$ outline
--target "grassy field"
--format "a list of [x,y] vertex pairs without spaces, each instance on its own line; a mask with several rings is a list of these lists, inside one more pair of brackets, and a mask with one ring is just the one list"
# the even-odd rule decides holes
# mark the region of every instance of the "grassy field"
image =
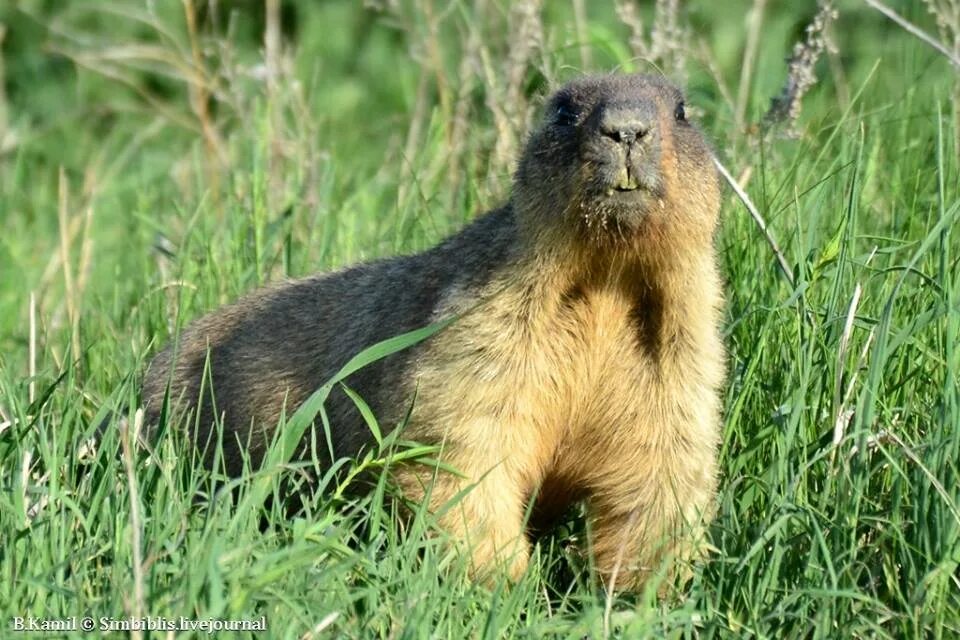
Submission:
[[[674,21],[667,1],[618,14],[613,3],[381,2],[266,3],[252,1],[12,1],[0,6],[0,519],[0,637],[9,637],[13,616],[145,616],[268,620],[264,637],[573,637],[948,638],[960,636],[960,241],[954,228],[960,213],[960,74],[946,57],[859,0],[842,1],[798,111],[778,120],[764,117],[789,77],[787,59],[818,11],[814,2],[684,2]],[[539,543],[531,571],[519,585],[490,590],[465,581],[462,563],[427,534],[427,517],[398,532],[382,494],[348,499],[342,478],[306,495],[304,515],[293,520],[261,499],[299,476],[287,466],[238,482],[240,499],[210,494],[215,478],[191,459],[191,445],[172,429],[164,434],[153,455],[127,443],[137,422],[138,379],[146,360],[185,322],[267,281],[428,247],[507,195],[513,162],[545,90],[583,70],[663,70],[687,86],[690,108],[714,141],[718,155],[763,214],[791,273],[789,279],[741,201],[728,188],[718,242],[728,293],[724,335],[730,351],[718,515],[710,534],[715,551],[687,584],[662,601],[650,594],[609,597],[591,581],[581,522]],[[890,3],[900,14],[960,54],[960,6],[944,1]],[[807,58],[818,52],[823,33],[814,28]]]

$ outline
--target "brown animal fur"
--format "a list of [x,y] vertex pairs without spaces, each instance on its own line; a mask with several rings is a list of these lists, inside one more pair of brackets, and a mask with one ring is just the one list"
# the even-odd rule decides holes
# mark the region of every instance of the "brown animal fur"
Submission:
[[[607,584],[638,588],[666,554],[688,554],[690,537],[712,513],[724,354],[718,330],[722,294],[711,243],[718,216],[719,188],[709,149],[701,134],[683,118],[680,92],[660,78],[632,75],[581,78],[551,97],[542,126],[530,137],[516,175],[511,200],[428,252],[353,267],[266,288],[197,321],[152,363],[144,386],[145,405],[157,416],[166,388],[190,410],[199,407],[201,428],[224,416],[226,467],[238,473],[243,450],[257,463],[284,408],[289,413],[358,351],[380,340],[459,313],[456,323],[419,345],[363,369],[347,380],[387,424],[398,424],[416,390],[416,399],[404,438],[443,446],[441,458],[467,476],[439,473],[428,494],[434,470],[405,465],[393,473],[406,496],[437,511],[463,489],[475,485],[439,521],[456,539],[466,543],[478,574],[503,564],[512,578],[522,574],[529,559],[523,518],[531,496],[537,495],[536,516],[553,518],[574,500],[587,499],[597,565]],[[338,389],[327,400],[336,455],[354,455],[372,439],[352,401]],[[214,400],[199,386],[208,354]]]

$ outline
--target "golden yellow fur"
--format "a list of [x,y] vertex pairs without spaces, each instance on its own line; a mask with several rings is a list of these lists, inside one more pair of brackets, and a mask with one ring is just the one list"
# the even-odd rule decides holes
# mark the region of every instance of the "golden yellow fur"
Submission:
[[[722,295],[712,247],[720,194],[707,145],[683,115],[678,91],[660,79],[643,76],[608,76],[582,79],[563,88],[549,101],[544,125],[533,134],[521,161],[510,203],[429,252],[292,283],[255,295],[203,320],[186,333],[177,354],[169,350],[156,359],[145,387],[148,406],[159,407],[166,386],[207,419],[224,413],[230,434],[247,435],[250,422],[272,429],[285,401],[289,411],[351,354],[381,338],[457,314],[456,323],[402,356],[395,356],[351,381],[385,421],[399,420],[416,391],[405,438],[442,446],[441,460],[464,473],[462,477],[412,465],[394,468],[394,479],[410,500],[428,500],[445,530],[462,543],[478,576],[502,564],[514,579],[523,573],[530,557],[524,519],[533,498],[536,520],[547,524],[575,500],[587,500],[597,566],[608,587],[638,588],[667,554],[688,555],[713,508],[724,353],[718,330]],[[331,397],[336,454],[354,455],[370,439],[348,401]],[[209,347],[216,402],[198,401],[197,371]],[[320,326],[319,318],[336,318],[349,313],[355,325]],[[463,492],[453,508],[442,508]]]

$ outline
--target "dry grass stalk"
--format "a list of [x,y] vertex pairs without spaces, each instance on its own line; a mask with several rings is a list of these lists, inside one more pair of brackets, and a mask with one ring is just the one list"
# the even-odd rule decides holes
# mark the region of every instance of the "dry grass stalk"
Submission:
[[[142,521],[140,511],[140,500],[135,468],[134,456],[132,443],[134,439],[138,439],[142,427],[143,417],[143,409],[137,409],[134,416],[133,433],[131,437],[128,421],[125,417],[119,423],[121,447],[121,455],[127,479],[127,485],[130,504],[131,547],[132,561],[132,570],[134,582],[133,616],[139,618],[145,614],[144,564],[142,554]],[[132,632],[132,637],[142,637],[142,633],[136,630]]]
[[763,217],[746,192],[738,183],[722,163],[714,156],[714,163],[721,175],[734,191],[746,208],[763,234],[768,244],[775,256],[781,271],[787,280],[791,287],[795,286],[794,274],[779,246],[768,227]]
[[[78,66],[121,84],[132,91],[160,116],[161,121],[198,134],[204,139],[206,157],[211,157],[210,148],[217,147],[214,157],[223,152],[221,138],[210,116],[207,105],[212,96],[223,98],[229,95],[218,91],[203,66],[202,52],[196,31],[195,16],[191,13],[193,4],[185,0],[184,4],[188,25],[194,30],[193,48],[181,47],[176,35],[149,12],[139,12],[106,4],[96,10],[112,14],[113,18],[134,21],[149,27],[163,43],[146,43],[140,42],[117,44],[114,40],[100,43],[83,33],[76,33],[59,21],[52,21],[47,28],[55,38],[48,46],[51,50],[68,58]],[[178,102],[167,101],[146,87],[142,80],[144,74],[157,75],[182,82],[190,95],[190,111],[185,113]],[[208,168],[213,171],[222,165],[217,164]]]
[[744,131],[747,104],[749,99],[753,69],[757,55],[761,28],[763,23],[764,13],[767,4],[766,0],[754,0],[753,5],[747,15],[747,38],[741,65],[741,72],[736,103],[735,122],[738,131]]
[[[398,208],[403,209],[409,208],[412,199],[427,195],[423,187],[432,183],[442,172],[455,173],[449,171],[455,147],[462,143],[453,139],[452,129],[446,130],[447,153],[430,156],[428,165],[420,165],[424,157],[420,152],[429,133],[428,125],[432,115],[434,95],[439,103],[439,117],[445,122],[453,121],[458,110],[466,120],[468,105],[460,100],[456,82],[450,79],[445,63],[450,57],[445,53],[441,36],[441,26],[454,7],[450,5],[437,12],[431,0],[424,0],[413,8],[398,2],[365,2],[366,8],[387,14],[399,28],[407,34],[409,56],[420,71],[407,131],[399,152],[400,172],[396,177],[398,184]],[[465,70],[462,63],[459,71]]]
[[[215,205],[220,202],[226,174],[237,155],[231,146],[249,143],[248,129],[233,126],[238,119],[249,123],[250,115],[266,103],[268,122],[265,148],[266,201],[283,208],[290,199],[289,184],[300,180],[303,190],[312,190],[316,202],[317,184],[300,177],[320,174],[313,163],[321,157],[316,151],[318,137],[312,134],[313,116],[303,105],[303,92],[292,73],[291,59],[283,46],[279,12],[283,2],[271,0],[265,19],[263,60],[247,65],[234,52],[235,23],[219,24],[216,3],[211,3],[204,17],[197,0],[181,0],[181,19],[169,24],[148,5],[144,10],[106,4],[93,10],[150,29],[140,41],[119,42],[82,31],[67,19],[52,21],[49,29],[54,38],[50,47],[85,69],[121,84],[136,93],[147,109],[156,112],[154,124],[138,133],[121,155],[132,153],[141,143],[170,125],[196,135],[200,141],[202,157],[200,169],[191,150],[170,171],[186,201],[195,201],[203,195],[195,192],[198,184],[204,185]],[[146,80],[152,76],[176,81],[187,95],[187,99],[162,97]],[[119,155],[113,149],[103,153],[107,171],[94,171],[102,183],[116,173]],[[181,220],[170,219],[171,238],[179,235]],[[234,196],[246,199],[245,185],[228,182],[239,189]],[[288,121],[297,129],[293,134],[286,129]],[[203,173],[203,180],[194,178],[198,170]],[[97,191],[99,184],[93,184],[90,193]],[[292,163],[298,171],[289,170]]]
[[[541,16],[542,0],[527,0],[509,5],[503,16],[485,0],[478,0],[470,5],[469,15],[459,24],[458,50],[452,53],[444,31],[459,14],[447,8],[439,11],[430,1],[417,4],[415,12],[399,3],[386,1],[365,3],[373,10],[386,12],[406,35],[410,45],[410,58],[422,69],[402,151],[398,201],[401,208],[408,206],[413,197],[431,198],[436,184],[445,183],[448,203],[461,195],[463,185],[476,163],[467,164],[468,157],[486,160],[480,177],[485,183],[477,195],[482,202],[485,193],[502,193],[514,164],[522,135],[528,128],[533,110],[526,94],[530,68],[535,65],[549,79],[551,75],[544,58],[545,38]],[[439,103],[438,120],[449,123],[444,132],[446,147],[443,154],[421,154],[435,98]],[[470,122],[476,119],[474,97],[482,93],[487,112],[494,122],[491,136],[478,137],[468,134]],[[459,59],[456,69],[448,72],[443,61]]]
[[422,0],[422,7],[426,19],[427,33],[426,44],[430,67],[434,75],[441,112],[445,119],[450,118],[452,111],[452,92],[450,88],[451,84],[447,77],[445,62],[446,58],[441,43],[440,26],[443,16],[435,13],[431,0]]
[[835,407],[839,407],[841,398],[842,378],[841,372],[846,357],[852,333],[856,310],[858,306],[862,290],[860,283],[858,282],[855,287],[854,292],[849,305],[847,314],[837,353],[837,373],[834,392]]
[[266,90],[268,105],[269,134],[267,142],[267,174],[269,202],[283,203],[282,185],[283,181],[279,159],[281,142],[277,139],[281,128],[278,82],[281,72],[280,0],[266,0],[265,14],[264,47],[266,74]]
[[630,30],[631,34],[629,42],[633,55],[638,59],[648,62],[680,85],[686,84],[686,53],[689,49],[691,39],[689,30],[681,24],[679,0],[657,0],[654,9],[654,18],[648,35],[634,1],[627,0],[618,0],[614,7],[619,18]]
[[404,208],[415,189],[414,162],[421,144],[426,122],[429,116],[429,74],[422,70],[418,83],[413,111],[407,133],[401,160],[401,170],[399,178],[398,201],[400,207]]
[[953,51],[954,56],[960,59],[960,0],[922,0],[928,11],[934,18],[942,43]]
[[[843,371],[852,335],[856,311],[859,304],[862,291],[861,284],[857,282],[849,305],[846,319],[838,348],[834,394],[834,426],[832,442],[834,449],[831,454],[831,459],[836,458],[836,448],[842,442],[847,429],[855,414],[855,410],[850,407],[857,378],[860,372],[865,369],[869,350],[875,336],[875,328],[871,328],[847,382],[846,389],[843,391]],[[879,249],[875,246],[865,262],[865,266],[869,266]]]
[[206,72],[196,19],[196,13],[192,0],[182,0],[183,9],[186,22],[194,72],[188,85],[191,106],[196,117],[200,124],[205,144],[211,189],[214,194],[218,193],[219,172],[212,169],[218,164],[226,165],[228,161],[219,132],[212,120],[209,109],[210,95],[209,83],[207,79],[212,75]]
[[591,52],[587,28],[587,20],[586,9],[584,0],[572,0],[576,35],[578,41],[581,69],[585,71],[593,69]]
[[[495,164],[489,174],[497,180],[512,167],[518,153],[520,137],[528,123],[528,102],[525,97],[524,86],[529,65],[536,52],[543,48],[543,27],[541,18],[542,0],[525,0],[512,5],[508,22],[509,26],[506,83],[500,91],[495,90],[499,85],[494,74],[488,71],[488,105],[494,114],[497,131],[493,155]],[[503,187],[498,183],[497,188]],[[500,107],[495,107],[494,102]]]
[[[604,638],[610,638],[612,629],[611,620],[613,604],[617,581],[622,567],[626,548],[626,541],[618,547],[614,565],[609,580],[609,584],[605,585],[605,599],[603,617],[603,622]],[[638,517],[638,509],[632,509],[625,530],[628,530],[635,525]]]
[[316,638],[329,637],[323,634],[331,625],[339,619],[340,613],[335,611],[328,614],[318,623],[311,629],[306,632],[301,636],[301,640],[315,640]]
[[[120,47],[94,51],[76,50],[58,43],[50,44],[51,50],[69,59],[78,66],[110,79],[132,90],[152,109],[177,126],[202,135],[202,130],[192,118],[180,112],[176,105],[168,103],[143,87],[132,72],[147,55],[151,55],[156,48],[152,47]],[[160,58],[150,58],[155,62],[159,62]],[[56,33],[55,28],[51,27],[50,31]],[[174,68],[167,72],[174,73]]]
[[736,112],[736,102],[725,80],[715,57],[704,39],[700,38],[697,42],[697,46],[695,50],[695,57],[709,72],[721,97],[731,112]]
[[[960,101],[960,0],[923,0],[928,12],[934,17],[942,43],[898,14],[892,9],[878,0],[864,0],[868,5],[882,13],[901,27],[945,56],[958,73],[954,83],[954,105]],[[954,139],[954,155],[960,155],[960,112],[954,111],[957,134]]]
[[833,447],[838,446],[842,440],[847,426],[852,418],[853,412],[845,408],[847,401],[852,390],[859,366],[855,369],[848,382],[847,395],[843,395],[843,372],[852,333],[856,310],[859,303],[862,291],[859,281],[855,287],[848,310],[837,353],[836,376],[834,394],[834,411],[835,415],[833,439]]
[[[910,33],[935,49],[946,57],[956,68],[960,71],[960,52],[956,48],[953,52],[945,45],[915,25],[905,19],[888,6],[878,0],[864,0],[868,5],[882,13]],[[942,33],[949,33],[949,30],[955,29],[960,30],[960,18],[953,18],[952,24],[945,11],[942,15],[937,13],[940,9],[940,3],[927,2],[928,7],[934,5],[933,12],[937,19],[937,23]],[[960,34],[954,34],[954,40],[960,38]],[[952,2],[946,2],[945,6],[952,4]]]
[[83,224],[81,236],[80,259],[77,270],[76,287],[79,296],[86,290],[92,266],[93,242],[91,231],[92,223],[94,215],[94,207],[88,204],[84,209]]
[[831,0],[825,0],[821,4],[811,23],[806,27],[804,41],[796,43],[788,63],[788,76],[780,94],[771,101],[771,105],[763,120],[769,124],[788,122],[790,127],[789,132],[795,134],[793,128],[798,120],[804,95],[816,84],[815,65],[830,43],[824,34],[839,15]]
[[24,507],[24,527],[29,526],[31,521],[30,514],[31,505],[30,504],[30,493],[28,489],[30,485],[32,462],[32,453],[28,448],[24,453],[20,471],[20,500]]
[[685,84],[686,78],[686,53],[690,40],[688,31],[682,26],[679,17],[679,0],[657,0],[655,8],[655,16],[651,33],[651,46],[662,61],[664,70],[676,81]]
[[465,26],[466,34],[463,54],[461,58],[457,76],[459,83],[448,143],[449,154],[448,191],[452,199],[456,197],[463,183],[466,171],[464,160],[467,149],[468,132],[471,115],[471,98],[482,71],[480,56],[482,41],[479,29],[475,23],[482,22],[486,12],[486,0],[477,0],[474,6],[475,20]]
[[634,3],[629,1],[619,0],[615,4],[615,12],[623,24],[627,26],[630,32],[630,37],[628,43],[633,54],[639,58],[645,58],[648,47],[645,30],[642,20]]
[[[62,270],[62,253],[59,249],[50,255],[50,257],[40,279],[39,287],[41,290],[51,283],[55,277],[57,277]],[[83,220],[77,217],[70,217],[67,223],[67,241],[71,246],[82,229]]]
[[277,82],[280,71],[280,0],[266,0],[264,42],[265,54],[267,94],[269,98],[275,98],[277,91]]
[[3,53],[3,45],[6,33],[6,26],[0,22],[0,155],[11,149],[17,144],[14,133],[9,127],[9,121],[7,100],[5,90],[5,67]]
[[60,260],[62,268],[65,292],[64,298],[67,312],[67,317],[71,330],[71,358],[76,361],[81,353],[79,332],[78,301],[77,291],[74,286],[74,278],[70,258],[69,206],[69,185],[64,168],[61,166],[59,171],[58,186],[58,217],[60,241]]
[[36,323],[37,311],[36,296],[32,290],[29,297],[29,329],[28,352],[28,374],[30,380],[28,386],[28,400],[32,405],[36,398],[37,346],[37,327]]

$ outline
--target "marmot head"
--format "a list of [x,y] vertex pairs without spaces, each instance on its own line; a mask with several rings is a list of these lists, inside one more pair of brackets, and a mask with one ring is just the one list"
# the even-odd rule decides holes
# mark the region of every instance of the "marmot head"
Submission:
[[682,92],[661,77],[638,75],[587,76],[565,85],[548,100],[542,122],[527,143],[515,177],[513,200],[521,219],[533,217],[532,224],[563,225],[585,232],[587,237],[615,242],[652,240],[710,242],[717,219],[719,204],[719,186],[710,148],[700,131],[686,117]]

